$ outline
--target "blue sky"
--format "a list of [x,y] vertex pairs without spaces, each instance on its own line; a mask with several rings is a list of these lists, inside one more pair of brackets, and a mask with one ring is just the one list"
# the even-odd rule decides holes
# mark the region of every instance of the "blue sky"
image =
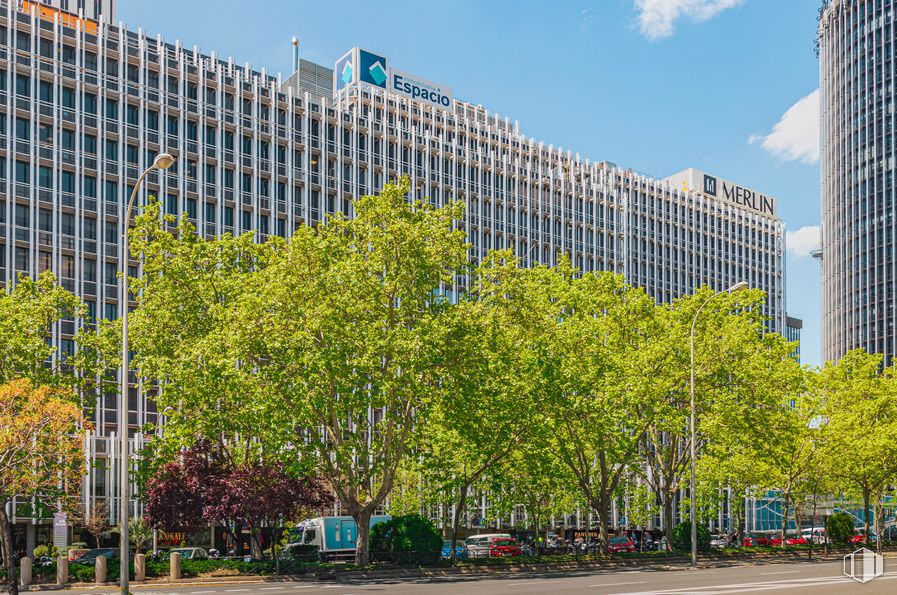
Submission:
[[388,56],[394,66],[453,88],[456,97],[471,101],[519,122],[525,135],[574,151],[591,160],[607,160],[660,178],[692,166],[777,197],[779,214],[788,227],[787,300],[789,313],[804,320],[802,355],[804,363],[819,364],[819,268],[807,253],[814,246],[819,223],[818,114],[818,63],[813,49],[819,0],[599,0],[589,2],[481,1],[431,2],[342,0],[337,2],[270,0],[258,3],[232,0],[118,0],[116,16],[130,27],[209,52],[287,76],[291,66],[290,37],[299,37],[302,57],[329,66],[350,47],[358,45]]

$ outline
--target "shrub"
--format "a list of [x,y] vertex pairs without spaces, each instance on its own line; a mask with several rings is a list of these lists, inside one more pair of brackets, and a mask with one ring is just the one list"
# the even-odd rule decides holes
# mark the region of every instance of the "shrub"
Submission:
[[393,517],[390,521],[376,525],[372,528],[370,536],[370,544],[374,559],[387,560],[411,564],[432,564],[439,560],[442,546],[442,539],[438,531],[428,519],[418,514],[409,514],[401,516]]
[[283,560],[292,560],[309,562],[318,560],[319,551],[318,545],[308,544],[292,544],[283,550],[281,556]]
[[52,545],[48,547],[47,545],[40,545],[35,547],[33,551],[33,558],[35,559],[45,557],[55,558],[56,554],[56,548]]
[[849,542],[850,538],[854,533],[854,519],[850,514],[843,512],[838,512],[829,517],[826,530],[829,538],[832,542],[844,544]]
[[[690,522],[682,522],[673,527],[673,548],[677,550],[691,550],[691,526]],[[710,549],[711,535],[709,529],[703,524],[697,523],[697,546],[699,550],[705,551]]]

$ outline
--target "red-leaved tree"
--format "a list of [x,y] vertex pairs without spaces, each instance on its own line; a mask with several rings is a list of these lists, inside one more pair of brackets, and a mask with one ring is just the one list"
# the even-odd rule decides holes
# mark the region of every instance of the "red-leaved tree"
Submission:
[[261,532],[264,527],[280,528],[286,522],[297,520],[332,503],[332,496],[319,479],[308,477],[296,477],[287,472],[280,461],[261,461],[233,463],[207,442],[198,442],[194,447],[181,453],[179,460],[167,463],[147,482],[145,517],[153,527],[179,531],[194,531],[209,523],[220,524],[236,543],[240,532],[244,526],[249,529],[251,554],[254,559],[262,558]]

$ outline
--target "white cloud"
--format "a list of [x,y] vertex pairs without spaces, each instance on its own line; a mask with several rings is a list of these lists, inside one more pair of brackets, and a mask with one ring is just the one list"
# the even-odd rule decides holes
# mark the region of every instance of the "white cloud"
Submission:
[[821,239],[821,226],[805,226],[793,231],[786,232],[786,249],[788,253],[797,258],[803,258],[809,256],[812,250],[820,247]]
[[580,16],[580,31],[583,32],[587,31],[589,28],[597,18],[592,9],[582,9]]
[[634,0],[635,7],[638,11],[638,22],[641,33],[651,40],[655,40],[670,36],[674,31],[675,22],[682,17],[687,17],[696,22],[708,20],[720,12],[740,4],[743,0]]
[[809,164],[817,162],[819,158],[819,88],[799,100],[786,111],[768,134],[754,134],[748,139],[749,143],[761,142],[761,146],[772,155],[785,160],[797,160]]

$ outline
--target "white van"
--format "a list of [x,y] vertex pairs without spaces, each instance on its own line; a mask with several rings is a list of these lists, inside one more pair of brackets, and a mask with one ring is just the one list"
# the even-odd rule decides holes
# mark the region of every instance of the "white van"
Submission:
[[469,558],[486,558],[490,557],[494,540],[513,540],[512,536],[508,533],[493,533],[491,534],[479,534],[467,538],[464,543],[467,548]]

